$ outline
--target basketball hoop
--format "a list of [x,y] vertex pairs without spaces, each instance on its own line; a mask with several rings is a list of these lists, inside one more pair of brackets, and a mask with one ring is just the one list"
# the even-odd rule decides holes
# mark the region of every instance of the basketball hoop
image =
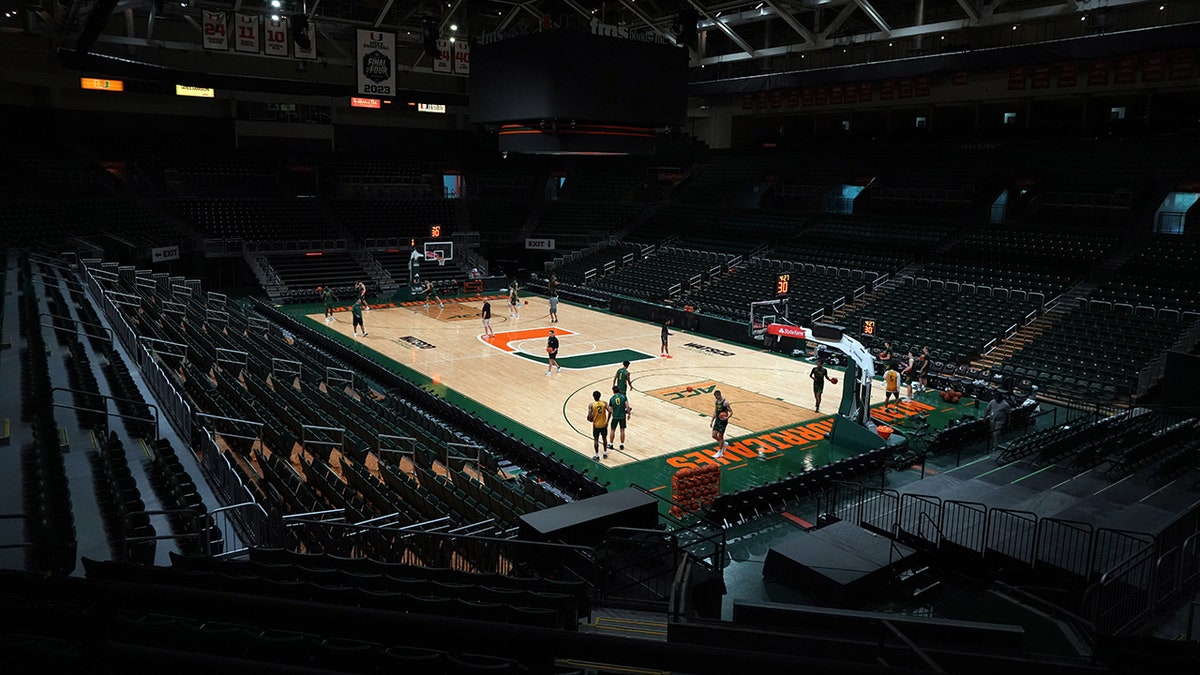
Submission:
[[440,266],[444,266],[445,262],[444,253],[435,250],[425,251],[425,260],[431,262],[436,262]]

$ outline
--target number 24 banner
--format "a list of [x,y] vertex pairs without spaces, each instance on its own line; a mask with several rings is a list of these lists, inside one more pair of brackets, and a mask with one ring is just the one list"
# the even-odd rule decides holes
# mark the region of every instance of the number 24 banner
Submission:
[[205,10],[202,18],[203,45],[204,49],[221,50],[228,50],[229,46],[227,18],[225,12],[212,12]]

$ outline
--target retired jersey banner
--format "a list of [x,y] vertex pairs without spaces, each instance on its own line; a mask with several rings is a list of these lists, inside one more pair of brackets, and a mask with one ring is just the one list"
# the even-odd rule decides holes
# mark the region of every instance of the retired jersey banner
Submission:
[[433,59],[433,71],[436,72],[448,73],[452,72],[450,45],[449,41],[444,39],[438,39],[436,42],[438,52],[438,56]]
[[211,12],[204,9],[202,16],[203,48],[214,50],[228,50],[229,45],[226,14],[222,12]]
[[1078,65],[1075,63],[1064,63],[1059,66],[1057,86],[1061,88],[1066,87],[1075,87],[1078,83]]
[[236,31],[235,36],[235,52],[257,53],[261,52],[260,41],[260,17],[257,15],[236,13],[235,18]]
[[1144,56],[1142,63],[1142,73],[1141,78],[1142,82],[1162,82],[1165,78],[1167,56],[1165,52],[1155,52]]
[[470,45],[464,40],[457,40],[453,45],[453,69],[456,74],[466,75],[470,75]]
[[293,54],[295,58],[314,60],[317,58],[316,42],[316,32],[315,25],[310,21],[305,30],[309,45],[307,48],[303,47],[298,43],[295,44]]
[[265,53],[269,55],[285,57],[289,55],[288,42],[288,27],[286,21],[282,18],[278,19],[267,19],[265,23],[263,34],[265,49]]
[[395,33],[361,29],[356,31],[357,57],[357,93],[393,97],[396,92],[396,68]]

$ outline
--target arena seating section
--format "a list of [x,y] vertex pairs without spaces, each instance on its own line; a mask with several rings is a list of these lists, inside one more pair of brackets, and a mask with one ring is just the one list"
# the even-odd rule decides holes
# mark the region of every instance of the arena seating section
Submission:
[[[992,353],[986,367],[1021,378],[1043,379],[1066,395],[1111,397],[1145,393],[1147,382],[1139,373],[1192,330],[1200,292],[1190,273],[1199,254],[1192,237],[1129,238],[1114,222],[1144,217],[1163,190],[1195,165],[1186,145],[1160,139],[997,143],[846,143],[841,152],[816,154],[783,149],[619,159],[495,156],[452,134],[411,134],[409,154],[380,158],[345,149],[300,160],[196,144],[123,151],[99,147],[100,161],[81,145],[42,147],[14,139],[5,141],[17,187],[7,187],[19,207],[0,213],[5,241],[15,244],[79,237],[128,259],[149,246],[198,243],[203,239],[248,242],[278,300],[313,300],[318,284],[346,290],[357,280],[367,281],[373,294],[408,283],[408,241],[441,224],[445,233],[476,232],[484,246],[509,246],[528,236],[556,239],[552,270],[582,298],[619,295],[693,310],[734,323],[748,321],[748,303],[768,298],[771,275],[784,270],[798,275],[790,311],[803,322],[821,317],[851,325],[865,317],[876,318],[905,349],[929,344],[943,363],[957,368]],[[449,290],[466,276],[462,255],[443,268],[422,264],[421,275]],[[298,198],[296,167],[314,167],[327,198]],[[843,183],[865,186],[850,215],[826,213]],[[1101,322],[1118,329],[1093,349],[1078,337]],[[1000,190],[1011,192],[1006,223],[986,223]],[[439,187],[442,173],[461,176],[464,193],[448,200]],[[685,176],[673,189],[656,182],[661,172]],[[45,190],[69,185],[71,199],[47,199]],[[556,199],[545,198],[543,186],[562,178]],[[1129,168],[1117,173],[1095,169],[1111,164]],[[324,255],[303,260],[299,254],[315,250]],[[1073,357],[1053,358],[1066,345]]]

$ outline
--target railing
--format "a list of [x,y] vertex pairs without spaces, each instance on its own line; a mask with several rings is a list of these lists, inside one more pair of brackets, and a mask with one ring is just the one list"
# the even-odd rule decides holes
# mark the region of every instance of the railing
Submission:
[[1030,565],[1034,563],[1034,545],[1036,538],[1038,519],[1036,513],[1007,509],[992,508],[989,512],[987,549]]
[[1094,550],[1094,529],[1091,524],[1052,518],[1043,518],[1038,529],[1035,558],[1040,563],[1044,563],[1076,574],[1086,579],[1090,576]]
[[243,554],[252,547],[275,546],[279,545],[279,540],[272,537],[272,530],[267,512],[260,504],[250,501],[213,509],[208,514],[214,526],[220,534],[224,544],[223,551],[216,555],[220,557],[231,557]]
[[1096,555],[1091,568],[1098,573],[1104,573],[1116,568],[1123,562],[1136,556],[1148,550],[1153,551],[1155,542],[1153,537],[1143,533],[1107,528],[1099,528],[1096,533],[1095,546]]
[[891,489],[862,486],[862,490],[865,494],[873,495],[861,501],[858,516],[858,524],[865,528],[871,529],[883,534],[888,535],[892,533],[900,518],[900,496],[898,491]]
[[288,530],[303,541],[319,542],[325,553],[346,557],[370,557],[384,561],[507,576],[543,576],[563,580],[579,580],[585,582],[596,594],[602,586],[603,576],[602,564],[594,549],[581,546],[447,533],[308,519],[295,519],[288,522]]
[[987,537],[988,507],[982,503],[951,500],[943,503],[941,516],[942,540],[983,556],[985,552]]
[[942,503],[939,497],[905,493],[900,498],[900,502],[898,522],[901,531],[925,540],[936,546],[940,544],[940,539],[930,539],[925,536],[923,525],[927,522],[932,525],[935,533],[939,534],[937,522],[942,510]]
[[[1049,565],[1085,580],[1100,578],[1082,595],[1082,614],[1103,633],[1119,633],[1131,629],[1156,608],[1178,598],[1200,581],[1200,519],[1191,518],[1193,511],[1177,520],[1176,535],[1163,534],[1161,541],[1178,543],[1157,554],[1160,541],[1148,534],[1093,526],[1087,523],[1039,517],[1033,512],[988,507],[983,503],[952,500],[942,502],[934,496],[911,494],[897,495],[896,491],[835,481],[818,495],[817,512],[823,522],[834,516],[894,538],[905,532],[942,548],[948,543],[987,559],[998,555],[1033,567]],[[1069,589],[1059,589],[1069,596]]]
[[99,305],[119,342],[132,355],[145,381],[168,420],[183,440],[190,445],[193,440],[192,407],[162,369],[155,357],[139,340],[139,336],[129,324],[122,312],[106,293],[94,272],[98,271],[88,265],[89,260],[83,260],[79,271],[84,278],[86,288],[95,303]]
[[1023,604],[1031,606],[1047,614],[1072,627],[1076,638],[1090,649],[1093,645],[1092,637],[1096,632],[1095,626],[1088,620],[1049,601],[1018,588],[996,581],[993,586],[996,592],[1009,597]]
[[[199,452],[194,453],[202,471],[208,479],[210,484],[224,500],[235,504],[247,499],[253,499],[253,495],[218,447],[211,432],[203,434]],[[252,543],[257,543],[251,538],[247,538]]]
[[1086,591],[1083,602],[1084,616],[1093,622],[1099,632],[1106,634],[1119,634],[1138,624],[1151,610],[1153,576],[1156,569],[1156,560],[1151,549],[1145,549],[1104,574],[1099,581]]
[[609,602],[645,604],[666,607],[672,591],[672,583],[679,566],[685,555],[674,533],[659,530],[628,528],[612,528],[606,535],[602,568],[603,582],[600,591],[600,598]]

